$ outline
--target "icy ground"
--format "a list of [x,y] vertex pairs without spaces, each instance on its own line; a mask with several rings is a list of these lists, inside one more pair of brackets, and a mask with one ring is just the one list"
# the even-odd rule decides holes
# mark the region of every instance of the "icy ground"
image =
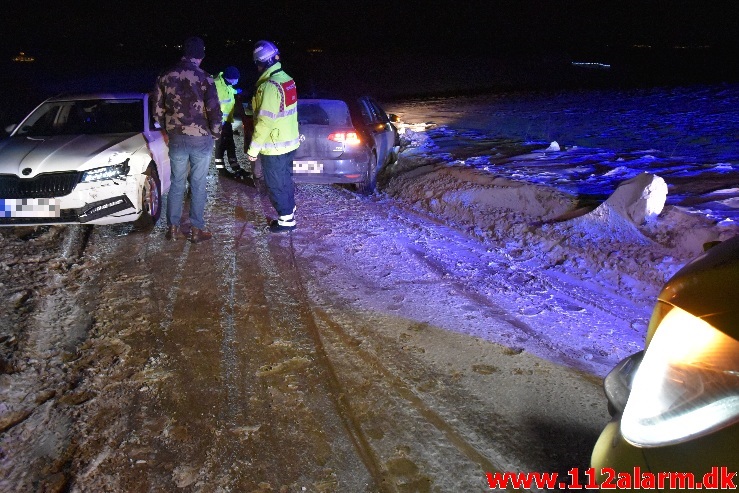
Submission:
[[[439,255],[451,278],[466,278],[466,286],[488,297],[500,293],[524,293],[507,307],[538,332],[519,346],[542,355],[540,345],[562,349],[560,362],[604,375],[619,359],[641,348],[652,307],[662,285],[683,265],[702,252],[704,243],[737,235],[737,152],[727,143],[733,111],[725,102],[737,98],[736,86],[716,88],[653,90],[628,94],[598,93],[583,95],[587,109],[577,112],[577,96],[510,98],[454,98],[389,105],[388,110],[400,115],[404,146],[399,161],[385,172],[380,182],[383,200],[396,201],[480,241],[488,258],[487,269],[469,268],[451,243],[440,242]],[[665,175],[669,186],[666,197],[655,197],[659,205],[654,215],[636,217],[599,206],[623,183],[646,172],[653,173],[660,182]],[[472,331],[482,338],[511,344],[481,326]],[[685,154],[667,156],[660,148],[674,149],[678,144]],[[536,140],[536,136],[559,136],[563,142]],[[546,120],[546,132],[537,131],[531,125]],[[588,147],[578,147],[586,130]],[[704,122],[699,131],[694,128],[696,121]],[[622,115],[613,127],[614,113]],[[673,142],[677,133],[683,141]],[[520,126],[531,117],[527,128]]]
[[[608,419],[599,380],[621,359],[641,348],[655,296],[666,279],[701,251],[703,243],[738,234],[736,223],[672,202],[673,177],[650,192],[649,207],[617,187],[647,160],[617,161],[580,151],[573,169],[566,160],[573,145],[563,132],[559,143],[498,136],[498,128],[469,130],[471,120],[489,117],[489,104],[456,105],[449,100],[399,103],[387,109],[402,116],[403,146],[399,160],[381,173],[378,192],[367,198],[339,186],[298,185],[298,231],[277,238],[262,232],[269,201],[252,185],[210,175],[206,220],[214,232],[213,241],[198,245],[165,243],[163,220],[152,232],[137,233],[128,226],[98,227],[87,235],[72,227],[4,228],[0,231],[0,286],[5,298],[0,329],[0,375],[1,485],[44,484],[47,491],[116,491],[124,484],[193,486],[219,477],[228,485],[260,479],[253,467],[232,471],[221,454],[207,455],[215,441],[238,458],[291,465],[299,459],[310,462],[287,480],[282,469],[264,468],[274,485],[325,478],[298,446],[285,453],[256,431],[295,428],[297,403],[349,395],[358,427],[393,477],[407,485],[406,468],[393,469],[392,464],[427,464],[413,471],[411,480],[480,485],[479,468],[565,471],[575,465],[586,467],[593,441]],[[317,362],[313,343],[283,332],[293,327],[279,322],[296,310],[315,322],[337,367],[335,391],[320,392],[326,368],[305,372],[302,365]],[[721,152],[721,166],[710,165],[707,181],[691,174],[698,195],[679,187],[689,197],[730,196],[734,159]],[[444,416],[442,431],[453,431],[454,446],[434,448],[420,431],[439,429],[413,413],[419,406]],[[462,442],[491,460],[454,462],[441,452],[455,449]],[[301,296],[266,303],[266,290],[284,284]],[[356,480],[355,470],[333,463],[330,485]],[[401,416],[393,422],[384,400],[374,402],[376,386],[388,390]],[[252,403],[264,416],[241,415],[240,393],[254,396]],[[576,176],[587,176],[596,191],[578,195]],[[244,440],[217,440],[234,427],[248,432]],[[323,446],[323,436],[297,433],[291,437]],[[581,128],[598,125],[587,114],[577,122]],[[284,402],[284,413],[275,413],[274,402]],[[183,433],[191,423],[199,433]],[[731,197],[720,205],[732,208]]]

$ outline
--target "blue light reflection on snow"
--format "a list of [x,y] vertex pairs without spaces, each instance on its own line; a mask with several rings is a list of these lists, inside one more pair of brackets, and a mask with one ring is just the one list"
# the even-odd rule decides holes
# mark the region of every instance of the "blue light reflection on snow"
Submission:
[[[685,207],[720,220],[739,220],[739,147],[736,140],[739,130],[739,85],[688,88],[657,88],[627,91],[598,91],[552,95],[512,95],[468,102],[477,109],[475,120],[461,120],[426,131],[433,143],[435,157],[445,156],[446,164],[471,166],[504,177],[552,186],[580,196],[584,201],[605,199],[623,182],[643,172],[653,173],[662,177],[668,184],[667,204]],[[543,133],[559,143],[562,151],[546,151],[551,141],[540,138]],[[535,126],[546,119],[546,131],[538,131]]]

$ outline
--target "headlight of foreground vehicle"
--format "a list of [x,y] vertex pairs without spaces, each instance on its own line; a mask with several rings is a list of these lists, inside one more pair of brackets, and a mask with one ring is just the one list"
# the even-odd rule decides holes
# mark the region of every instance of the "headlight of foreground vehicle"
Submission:
[[621,430],[625,439],[636,446],[653,447],[678,443],[713,431],[739,421],[739,341],[728,336],[703,320],[683,310],[660,301],[657,314],[662,318],[634,379],[632,390],[622,417]]
[[92,169],[84,172],[81,181],[82,183],[116,179],[124,179],[130,170],[129,159],[126,159],[125,161],[119,164],[115,165]]
[[644,351],[640,351],[620,361],[617,365],[604,379],[604,389],[609,402],[609,412],[612,416],[623,413],[625,407],[632,389],[634,377],[643,357]]

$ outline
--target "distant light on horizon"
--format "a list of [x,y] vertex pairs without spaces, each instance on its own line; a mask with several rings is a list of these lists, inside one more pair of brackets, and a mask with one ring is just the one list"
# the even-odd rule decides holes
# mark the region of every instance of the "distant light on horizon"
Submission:
[[574,61],[570,63],[574,66],[590,68],[603,69],[610,69],[612,65],[598,62],[576,62]]
[[18,55],[13,58],[12,59],[13,62],[22,63],[28,63],[35,62],[35,57],[27,55],[26,54],[26,53],[21,51]]

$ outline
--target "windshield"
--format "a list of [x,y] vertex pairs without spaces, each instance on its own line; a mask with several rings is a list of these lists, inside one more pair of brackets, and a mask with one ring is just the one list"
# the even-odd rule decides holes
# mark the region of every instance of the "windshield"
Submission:
[[48,136],[63,135],[129,133],[143,131],[144,112],[142,100],[137,99],[127,100],[100,100],[80,100],[49,102],[44,104],[33,112],[15,135],[34,136]]

